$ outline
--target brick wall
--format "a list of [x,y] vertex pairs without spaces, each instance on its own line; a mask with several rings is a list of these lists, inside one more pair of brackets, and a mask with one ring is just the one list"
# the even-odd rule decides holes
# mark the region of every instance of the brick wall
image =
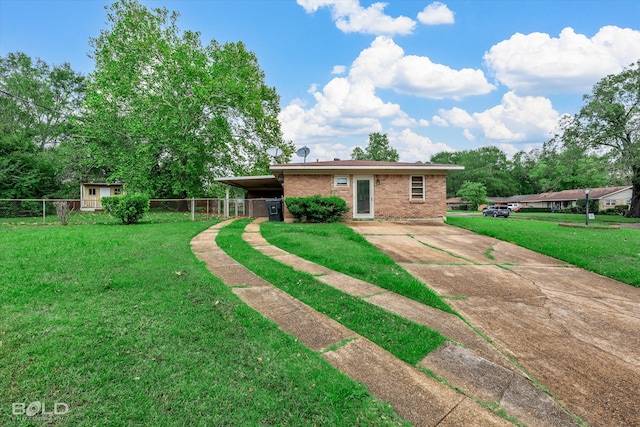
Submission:
[[[425,175],[425,201],[409,201],[410,183],[410,175],[374,175],[373,183],[374,201],[374,219],[435,219],[442,220],[446,215],[446,175]],[[353,206],[353,175],[349,175],[349,185],[345,187],[334,187],[334,175],[286,175],[284,183],[284,197],[306,197],[316,195],[341,197],[345,200],[350,209],[346,219],[352,218]],[[285,221],[292,221],[293,217],[285,207]]]
[[[410,188],[410,175],[376,175],[374,179],[374,210],[376,219],[443,219],[446,215],[446,175],[425,175],[425,200],[413,201],[409,200]],[[377,179],[381,180],[379,185]]]

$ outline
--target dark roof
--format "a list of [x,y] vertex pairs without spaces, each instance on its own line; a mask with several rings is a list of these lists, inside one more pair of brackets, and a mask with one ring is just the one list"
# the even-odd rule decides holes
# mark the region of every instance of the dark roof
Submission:
[[[584,189],[579,189],[575,190],[566,190],[558,192],[552,192],[535,195],[520,201],[529,202],[563,201],[571,201],[585,198],[585,194]],[[632,188],[631,186],[619,186],[617,187],[607,187],[590,189],[589,198],[598,200],[619,192]]]

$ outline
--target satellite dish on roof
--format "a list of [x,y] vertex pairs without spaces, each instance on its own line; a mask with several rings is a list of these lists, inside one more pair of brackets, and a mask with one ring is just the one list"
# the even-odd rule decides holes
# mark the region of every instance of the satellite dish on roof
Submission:
[[273,158],[274,163],[277,162],[277,157],[281,155],[282,154],[282,150],[278,147],[271,147],[266,150],[267,154]]
[[304,146],[302,147],[296,151],[296,153],[299,157],[303,157],[304,159],[305,164],[306,162],[306,157],[310,154],[310,150],[308,147]]

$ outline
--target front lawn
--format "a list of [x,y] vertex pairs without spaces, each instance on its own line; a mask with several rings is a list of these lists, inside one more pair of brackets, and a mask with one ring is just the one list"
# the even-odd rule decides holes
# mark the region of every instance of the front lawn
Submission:
[[[0,417],[0,425],[143,425],[147,426],[198,425],[405,425],[389,407],[371,396],[363,386],[351,380],[243,303],[195,258],[189,247],[190,239],[214,223],[191,221],[127,226],[112,224],[56,226],[0,226]],[[58,402],[68,405],[68,412],[56,415],[28,415],[15,404],[28,405],[33,402],[42,402],[49,414]]]

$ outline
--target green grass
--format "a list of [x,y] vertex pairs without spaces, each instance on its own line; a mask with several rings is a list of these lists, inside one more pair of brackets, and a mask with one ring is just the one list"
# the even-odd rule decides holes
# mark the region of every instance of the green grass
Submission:
[[324,224],[292,224],[280,222],[266,222],[261,224],[261,234],[272,244],[308,260],[376,285],[446,312],[453,313],[451,307],[423,283],[400,267],[388,256],[381,252],[360,235],[342,223]]
[[597,229],[560,227],[557,222],[565,222],[565,214],[556,214],[556,221],[533,221],[497,220],[492,218],[457,216],[448,216],[446,223],[516,244],[628,284],[640,288],[640,230],[630,229]]
[[[389,407],[372,397],[364,387],[343,375],[314,353],[243,303],[196,259],[188,246],[191,238],[214,223],[188,221],[132,225],[0,226],[0,425],[244,425],[401,425],[405,424]],[[12,417],[12,403],[44,401],[49,412],[56,401],[69,404],[69,413],[52,418]]]
[[[220,230],[216,241],[229,255],[264,279],[292,296],[370,340],[410,364],[415,364],[442,344],[447,339],[438,332],[386,311],[359,298],[351,296],[319,281],[309,274],[297,271],[290,267],[282,264],[256,250],[241,238],[245,226],[252,220],[238,220]],[[331,252],[334,248],[325,248],[323,252]]]
[[[114,224],[122,224],[121,220],[103,212],[72,211],[69,215],[68,224],[81,225]],[[45,226],[52,225],[60,225],[60,218],[54,213],[50,213],[46,215],[44,222],[42,216],[37,216],[14,218],[0,218],[0,226],[21,225]],[[138,223],[142,224],[191,221],[191,212],[173,212],[153,210],[144,215],[143,219]],[[196,212],[195,217],[195,221],[211,220],[212,217],[200,212]]]
[[[512,212],[508,220],[516,219],[520,219],[541,221],[545,221],[581,224],[586,224],[586,214],[568,214],[562,213],[540,212],[528,213],[530,212]],[[594,218],[589,220],[589,225],[598,226],[609,226],[614,224],[635,223],[640,223],[640,219],[634,218],[628,218],[617,215],[600,215],[596,214]],[[448,217],[466,216],[477,217],[482,217],[482,212],[476,211],[447,211]]]

